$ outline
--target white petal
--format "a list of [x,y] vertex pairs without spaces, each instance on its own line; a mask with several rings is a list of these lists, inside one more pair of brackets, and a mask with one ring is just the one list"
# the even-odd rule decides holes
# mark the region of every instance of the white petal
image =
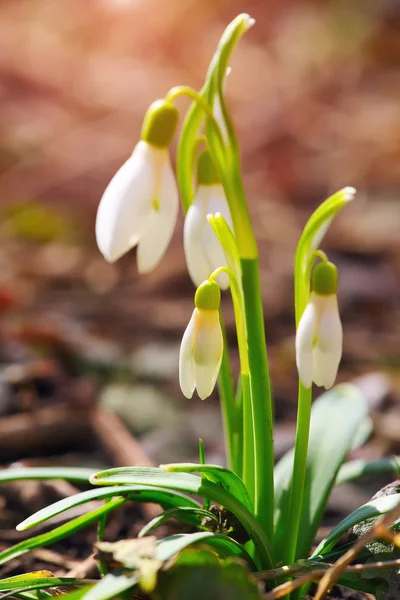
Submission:
[[314,328],[316,317],[316,308],[314,302],[309,302],[300,320],[296,335],[296,363],[300,379],[306,389],[307,388],[311,387],[313,379],[313,346]]
[[321,378],[322,385],[327,389],[332,387],[336,379],[338,369],[342,354],[343,333],[338,308],[336,295],[326,297],[325,308],[320,320],[318,330],[318,339],[314,353],[316,368]]
[[208,397],[213,391],[219,372],[221,364],[223,352],[223,339],[218,311],[199,311],[201,317],[201,321],[194,348],[194,360],[195,380],[197,392],[202,400]]
[[138,269],[140,273],[148,272],[155,268],[164,255],[172,238],[176,223],[178,214],[178,191],[168,152],[165,151],[164,163],[162,167],[159,194],[152,199],[152,204],[155,199],[158,204],[158,210],[152,210],[151,220],[147,229],[139,241],[137,256]]
[[[222,266],[226,266],[227,262],[224,251],[214,231],[208,221],[206,221],[206,226],[204,230],[203,245],[211,267],[211,272]],[[223,188],[221,184],[209,186],[209,200],[207,210],[207,214],[216,214],[220,212],[232,229],[232,221],[228,205]],[[215,279],[220,286],[222,290],[229,288],[229,278],[227,274],[221,274]]]
[[197,288],[202,282],[208,278],[212,271],[204,251],[203,242],[203,237],[205,225],[205,211],[202,204],[203,202],[201,197],[204,186],[200,186],[198,193],[194,201],[187,212],[184,225],[184,248],[187,267],[191,278]]
[[151,148],[146,142],[140,141],[136,146],[131,157],[125,162],[110,182],[103,195],[99,205],[96,221],[96,235],[98,247],[108,262],[114,262],[134,246],[146,228],[151,214],[151,200],[154,194],[156,166]]
[[192,397],[195,387],[194,363],[193,352],[198,329],[198,310],[195,309],[183,336],[180,349],[179,362],[179,380],[182,393],[188,398]]

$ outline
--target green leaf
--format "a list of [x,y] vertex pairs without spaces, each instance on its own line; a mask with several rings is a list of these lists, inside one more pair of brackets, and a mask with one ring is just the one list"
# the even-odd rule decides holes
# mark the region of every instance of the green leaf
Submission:
[[[327,500],[340,467],[346,458],[357,432],[367,413],[367,405],[359,389],[351,385],[347,384],[338,386],[323,394],[312,406],[309,447],[304,492],[304,502],[300,523],[297,552],[297,556],[307,556],[311,547],[326,505]],[[275,470],[275,549],[277,562],[282,555],[285,545],[284,526],[288,511],[290,487],[293,465],[293,451],[289,451],[278,463]]]
[[332,530],[326,538],[321,542],[312,555],[311,559],[318,556],[323,556],[331,550],[343,534],[347,532],[350,528],[363,521],[380,516],[388,512],[397,506],[400,502],[400,494],[392,494],[371,501],[358,508],[349,515],[336,526]]
[[183,507],[181,507],[170,509],[157,516],[145,525],[140,531],[138,535],[139,538],[144,536],[160,526],[168,520],[173,518],[198,527],[200,526],[205,517],[211,519],[218,527],[218,519],[214,514],[207,510],[201,508]]
[[393,474],[394,477],[398,477],[400,472],[400,456],[394,456],[373,460],[368,460],[360,459],[347,462],[341,467],[336,480],[336,486],[363,477],[374,475],[378,475],[386,473]]
[[184,565],[194,567],[208,565],[221,565],[221,560],[211,548],[193,545],[194,546],[189,546],[179,553],[174,560],[173,567]]
[[203,600],[210,597],[214,600],[243,600],[261,600],[262,596],[255,581],[251,578],[243,565],[235,562],[228,562],[221,565],[207,565],[195,567],[188,565],[177,566],[160,575],[160,581],[157,587],[158,597],[164,600]]
[[31,468],[13,468],[0,470],[0,483],[24,480],[42,480],[61,479],[69,481],[88,483],[90,478],[96,471],[95,469],[72,467],[45,467],[41,468],[33,467]]
[[108,600],[115,597],[132,588],[137,584],[137,580],[135,577],[115,576],[111,574],[107,574],[101,581],[89,589],[83,596],[84,600]]
[[170,508],[181,506],[199,507],[198,503],[182,494],[163,489],[136,484],[128,486],[117,486],[103,489],[95,488],[63,499],[42,509],[29,517],[17,526],[17,530],[21,531],[30,528],[72,508],[91,501],[119,496],[128,496],[130,500],[134,500],[140,502],[151,502],[159,504],[165,508]]
[[199,532],[188,534],[177,534],[163,538],[157,541],[157,550],[156,555],[157,559],[163,562],[167,561],[172,557],[190,546],[199,544],[209,546],[222,558],[235,557],[243,559],[255,570],[255,565],[243,546],[228,536],[219,533],[209,532]]
[[25,540],[7,549],[0,553],[0,565],[5,563],[22,555],[31,550],[49,545],[67,537],[75,532],[96,521],[104,515],[121,506],[126,500],[124,497],[113,500],[93,511],[79,517],[49,532]]
[[[244,560],[255,570],[255,565],[245,550],[239,543],[225,535],[211,532],[201,532],[190,534],[178,534],[158,540],[152,536],[136,539],[121,540],[117,542],[97,542],[96,547],[103,557],[108,555],[114,562],[132,571],[141,588],[148,593],[152,592],[156,584],[158,571],[163,567],[164,563],[187,548],[196,545],[209,546],[220,558],[235,557]],[[106,562],[108,558],[103,558]]]
[[212,501],[223,506],[232,512],[242,524],[254,542],[260,558],[262,566],[266,568],[272,567],[273,561],[270,543],[255,517],[238,499],[221,486],[206,479],[187,473],[167,472],[157,468],[123,467],[100,472],[91,478],[91,482],[95,484],[140,484],[161,487],[175,490],[208,498]]
[[183,472],[190,473],[199,472],[207,479],[217,484],[222,486],[244,504],[248,510],[253,511],[254,509],[248,492],[243,482],[238,476],[230,470],[217,465],[184,463],[176,464],[172,464],[160,465],[160,469],[170,472]]
[[95,586],[93,585],[89,585],[75,590],[63,595],[62,598],[64,600],[80,600]]
[[[32,589],[61,586],[78,585],[80,581],[75,578],[57,578],[52,576],[48,576],[48,571],[39,572],[28,573],[21,575],[11,577],[0,580],[0,592],[6,592],[12,590],[21,590],[27,588]],[[46,573],[47,575],[40,576],[40,573]]]

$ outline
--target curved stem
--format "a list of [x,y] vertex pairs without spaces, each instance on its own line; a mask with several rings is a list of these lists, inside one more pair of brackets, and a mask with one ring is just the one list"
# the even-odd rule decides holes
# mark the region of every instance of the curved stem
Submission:
[[201,95],[194,89],[188,86],[175,86],[166,94],[165,99],[168,102],[173,102],[177,98],[181,96],[187,96],[198,104],[202,109],[206,117],[212,126],[218,138],[221,148],[225,147],[224,141],[220,127],[210,107]]
[[329,261],[327,254],[323,251],[319,249],[315,251],[313,255],[314,261],[317,257],[318,258],[324,263],[328,263]]

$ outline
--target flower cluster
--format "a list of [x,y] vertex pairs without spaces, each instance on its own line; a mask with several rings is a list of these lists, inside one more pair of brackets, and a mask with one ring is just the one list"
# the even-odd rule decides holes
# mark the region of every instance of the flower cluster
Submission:
[[[137,245],[137,264],[140,273],[146,273],[156,267],[164,255],[172,238],[178,215],[178,190],[170,159],[169,149],[177,128],[179,112],[169,99],[155,101],[147,111],[142,128],[141,137],[132,154],[112,179],[105,191],[99,205],[96,223],[96,235],[99,248],[107,261],[114,262]],[[194,198],[187,211],[184,227],[184,250],[189,274],[197,290],[194,312],[182,340],[180,359],[180,384],[184,395],[190,398],[195,388],[202,399],[208,397],[214,388],[222,360],[223,342],[219,318],[220,288],[224,290],[232,284],[227,273],[233,271],[235,283],[234,302],[236,314],[242,294],[240,287],[240,260],[232,260],[231,247],[236,245],[231,214],[219,174],[213,162],[210,151],[207,147],[197,156],[196,187]],[[312,277],[312,289],[309,302],[301,316],[296,337],[296,361],[300,379],[305,388],[310,388],[313,382],[328,389],[334,384],[342,352],[342,330],[336,297],[337,285],[337,268],[331,263],[325,261],[315,267]],[[218,234],[222,219],[227,242],[225,249]],[[328,221],[322,225],[316,237],[321,239],[328,225]],[[243,318],[239,317],[236,325],[244,332]],[[221,106],[217,103],[220,113],[218,121],[222,120]],[[214,273],[212,281],[208,278]]]

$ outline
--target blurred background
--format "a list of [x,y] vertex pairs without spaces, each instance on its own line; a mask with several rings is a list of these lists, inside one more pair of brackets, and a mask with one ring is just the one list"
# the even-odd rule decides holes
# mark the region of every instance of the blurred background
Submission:
[[[99,198],[116,170],[129,155],[138,138],[143,116],[150,103],[180,83],[200,89],[210,58],[227,23],[241,11],[249,12],[257,21],[234,52],[227,96],[241,143],[245,184],[260,250],[267,337],[276,405],[278,456],[291,445],[294,432],[297,380],[294,358],[293,259],[298,238],[309,215],[326,196],[348,184],[358,188],[357,198],[335,221],[322,247],[340,268],[339,301],[344,324],[344,352],[339,381],[357,380],[366,392],[374,418],[374,433],[361,455],[375,457],[400,450],[400,7],[396,0],[247,0],[3,0],[0,4],[0,452],[2,463],[107,465],[196,460],[197,438],[204,437],[208,462],[222,462],[224,452],[217,398],[185,400],[179,390],[177,372],[179,344],[193,307],[193,288],[185,267],[182,244],[182,215],[166,257],[154,273],[138,278],[134,251],[114,265],[107,265],[95,245],[94,224]],[[235,370],[237,362],[229,296],[224,299]],[[367,500],[371,492],[359,491],[347,502],[359,504],[359,493]],[[179,100],[183,112],[189,105]]]

